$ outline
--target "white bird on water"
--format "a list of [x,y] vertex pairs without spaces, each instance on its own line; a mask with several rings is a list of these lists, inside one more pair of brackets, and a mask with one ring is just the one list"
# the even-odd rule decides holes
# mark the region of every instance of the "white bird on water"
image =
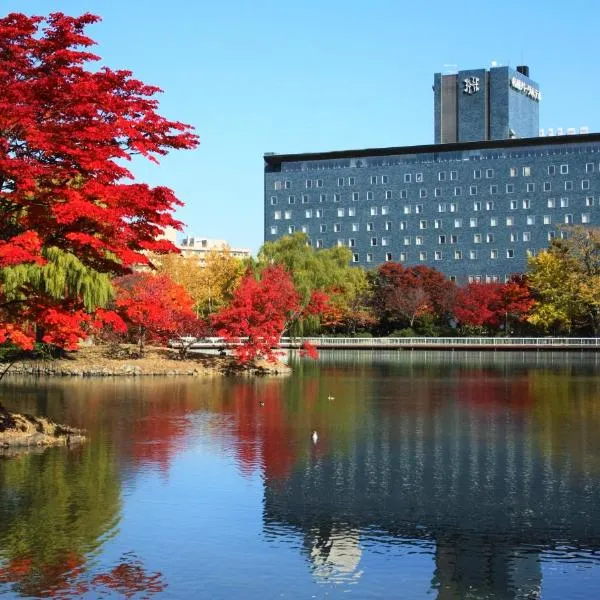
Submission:
[[316,444],[318,440],[318,435],[317,431],[313,431],[311,438],[312,437],[313,444]]
[[331,395],[328,395],[327,399],[330,401],[334,400],[336,398],[330,394]]

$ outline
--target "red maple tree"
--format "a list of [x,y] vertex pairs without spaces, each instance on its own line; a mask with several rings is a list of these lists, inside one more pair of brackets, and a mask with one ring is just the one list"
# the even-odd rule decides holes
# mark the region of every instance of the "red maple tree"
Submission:
[[[263,269],[259,280],[250,272],[243,278],[235,292],[231,303],[213,317],[213,325],[218,335],[235,344],[234,351],[240,362],[247,362],[259,357],[264,357],[271,361],[275,361],[278,353],[273,350],[279,343],[281,337],[292,320],[308,314],[319,314],[328,298],[321,292],[314,292],[306,306],[302,306],[299,295],[287,271],[281,265],[274,265]],[[315,356],[312,348],[304,347],[303,351],[309,356]]]
[[199,321],[193,311],[193,300],[182,286],[175,283],[165,274],[155,274],[147,272],[138,272],[119,278],[115,282],[117,288],[116,309],[118,313],[129,327],[130,334],[136,341],[139,347],[139,354],[143,356],[144,346],[147,340],[163,342],[173,335],[189,335],[195,332],[182,332],[181,328],[182,324],[190,328],[194,327]]
[[[34,269],[53,262],[49,250],[57,250],[54,256],[78,258],[81,273],[93,281],[95,274],[126,274],[134,263],[148,263],[146,251],[163,252],[175,250],[169,242],[157,239],[166,226],[180,227],[171,214],[180,203],[171,190],[135,182],[124,162],[137,154],[154,161],[172,149],[194,148],[199,142],[189,126],[158,115],[155,95],[161,90],[133,78],[130,71],[105,68],[91,70],[88,65],[99,58],[88,50],[94,43],[83,30],[100,19],[88,13],[76,18],[56,12],[46,17],[11,13],[0,20],[0,343],[8,340],[24,348],[31,347],[36,336],[59,346],[73,347],[75,339],[83,336],[98,303],[85,302],[78,285],[51,290],[41,285]],[[8,273],[21,278],[16,290],[7,291]],[[27,268],[34,273],[27,278]]]

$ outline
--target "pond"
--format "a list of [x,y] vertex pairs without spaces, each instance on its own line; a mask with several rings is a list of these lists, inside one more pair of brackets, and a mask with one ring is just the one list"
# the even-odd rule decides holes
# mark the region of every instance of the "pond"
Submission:
[[8,407],[88,429],[89,443],[72,449],[57,448],[0,460],[0,595],[7,597],[118,598],[122,597],[193,598],[440,598],[590,598],[600,587],[600,355],[584,354],[328,351],[316,362],[293,358],[294,374],[283,378],[3,379],[0,392]]

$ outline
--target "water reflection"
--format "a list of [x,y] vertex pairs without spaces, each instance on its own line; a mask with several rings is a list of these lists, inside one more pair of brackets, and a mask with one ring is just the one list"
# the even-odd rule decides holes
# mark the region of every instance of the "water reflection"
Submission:
[[[124,514],[137,512],[146,498],[136,498],[135,490],[156,474],[161,480],[160,494],[150,500],[169,517],[175,531],[185,530],[184,552],[203,554],[205,575],[219,568],[206,557],[231,556],[229,569],[242,570],[242,546],[256,553],[252,569],[266,569],[260,554],[279,549],[281,539],[300,552],[315,585],[332,585],[342,593],[354,585],[362,596],[383,594],[374,581],[386,578],[398,585],[420,561],[429,569],[425,585],[436,598],[536,598],[545,587],[545,564],[567,563],[600,566],[600,437],[600,382],[596,355],[551,355],[395,353],[386,356],[352,352],[324,354],[320,363],[297,362],[292,378],[187,380],[28,381],[10,380],[3,387],[11,406],[89,429],[90,443],[72,452],[61,449],[0,462],[0,582],[21,595],[102,593],[102,588],[123,595],[169,591],[177,597],[196,590],[199,565],[185,578],[181,561],[162,555],[150,568],[144,565],[151,548],[169,543],[168,531],[152,529],[151,537],[133,536],[123,541],[119,528]],[[229,482],[236,476],[259,485],[263,511],[237,509],[222,516],[231,526],[220,525],[213,535],[198,515],[216,510],[202,501],[231,507]],[[292,564],[279,563],[273,575],[243,589],[248,598],[274,596]],[[203,579],[207,597],[221,597],[225,579],[212,573]],[[189,490],[201,456],[213,478]],[[106,550],[114,538],[133,551],[114,557]],[[585,596],[591,589],[575,577],[569,592]],[[294,589],[299,595],[315,594],[309,583],[299,584]],[[182,476],[195,504],[179,496]],[[249,532],[256,521],[263,533]]]

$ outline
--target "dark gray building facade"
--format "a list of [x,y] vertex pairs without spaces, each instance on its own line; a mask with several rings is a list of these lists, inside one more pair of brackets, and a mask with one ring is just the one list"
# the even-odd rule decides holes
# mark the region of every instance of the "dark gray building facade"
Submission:
[[[352,250],[352,262],[367,268],[389,261],[434,267],[459,283],[501,281],[526,270],[528,257],[546,248],[554,237],[568,235],[564,225],[600,226],[600,133],[537,138],[539,89],[527,76],[528,69],[497,68],[459,72],[457,76],[436,76],[436,138],[444,129],[451,137],[453,129],[458,140],[430,145],[282,155],[265,153],[264,196],[265,242],[296,232],[305,232],[314,248],[346,246]],[[457,115],[454,124],[445,128],[440,95],[451,99],[453,88]],[[467,83],[471,86],[468,93],[462,90]]]
[[541,94],[538,84],[529,78],[529,66],[519,66],[516,70],[509,67],[493,67],[488,70],[484,69],[464,70],[454,74],[444,75],[438,72],[434,76],[434,130],[435,144],[536,137],[539,132],[539,105]]

